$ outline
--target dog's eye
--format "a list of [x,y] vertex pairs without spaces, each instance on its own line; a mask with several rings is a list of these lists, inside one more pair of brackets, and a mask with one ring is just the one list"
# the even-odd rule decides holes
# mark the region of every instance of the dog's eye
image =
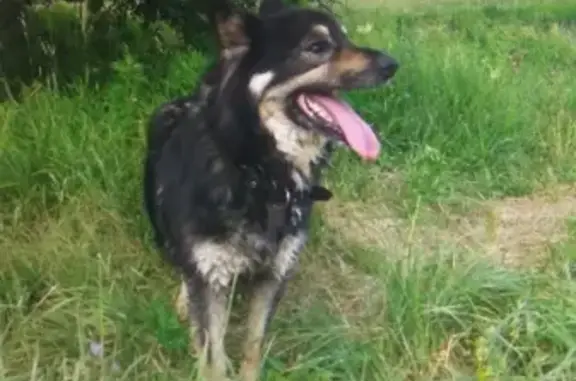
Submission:
[[315,54],[322,54],[327,52],[332,48],[332,44],[328,41],[324,40],[320,41],[317,41],[308,45],[305,50],[308,52]]

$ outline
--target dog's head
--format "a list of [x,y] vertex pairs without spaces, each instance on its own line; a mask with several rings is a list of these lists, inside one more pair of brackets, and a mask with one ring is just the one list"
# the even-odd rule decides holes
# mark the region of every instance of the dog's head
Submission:
[[245,79],[246,94],[257,108],[262,125],[276,140],[277,148],[296,160],[303,155],[313,156],[329,141],[335,141],[345,144],[364,159],[373,160],[379,155],[380,143],[369,125],[346,103],[338,97],[337,92],[381,85],[393,77],[399,64],[384,52],[355,45],[349,38],[337,20],[331,15],[318,10],[288,7],[282,4],[282,0],[263,0],[258,15],[244,14],[233,14],[218,19],[217,26],[221,48],[221,61],[229,62],[235,69],[232,75],[241,76]]

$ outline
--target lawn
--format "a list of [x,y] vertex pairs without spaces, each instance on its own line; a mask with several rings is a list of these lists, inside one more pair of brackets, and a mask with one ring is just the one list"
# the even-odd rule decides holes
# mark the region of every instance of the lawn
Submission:
[[[337,197],[316,209],[312,238],[304,254],[302,267],[272,325],[267,346],[265,381],[576,380],[576,38],[576,4],[565,1],[443,1],[435,7],[424,1],[387,2],[366,0],[343,13],[348,31],[360,42],[387,49],[403,64],[391,87],[349,94],[350,102],[377,126],[385,149],[376,165],[363,164],[349,152],[339,152],[326,181]],[[113,380],[189,380],[196,370],[187,350],[188,335],[170,306],[179,282],[155,252],[142,208],[140,185],[145,122],[153,109],[166,99],[189,91],[208,61],[204,52],[185,50],[169,27],[147,32],[132,23],[120,30],[109,28],[94,44],[110,40],[103,54],[90,46],[78,49],[76,22],[63,23],[70,10],[58,8],[38,16],[44,24],[43,39],[28,40],[13,57],[29,56],[29,64],[42,51],[42,63],[27,71],[43,74],[23,87],[4,84],[0,113],[0,381]],[[239,331],[233,330],[231,345],[238,342]],[[19,68],[15,57],[6,70]],[[102,357],[91,353],[102,344]],[[54,48],[49,41],[66,41]]]

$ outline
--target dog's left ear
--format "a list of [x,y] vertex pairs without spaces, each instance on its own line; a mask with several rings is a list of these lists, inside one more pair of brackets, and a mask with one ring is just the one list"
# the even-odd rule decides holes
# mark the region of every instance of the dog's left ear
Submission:
[[243,54],[249,48],[250,42],[249,30],[251,21],[249,15],[244,15],[233,13],[227,14],[217,14],[215,18],[217,31],[221,54],[222,58],[227,59]]
[[257,16],[250,14],[231,13],[227,14],[217,14],[215,18],[218,38],[220,45],[221,55],[223,59],[235,58],[245,53],[254,41],[254,37],[259,35],[262,26],[261,21]]

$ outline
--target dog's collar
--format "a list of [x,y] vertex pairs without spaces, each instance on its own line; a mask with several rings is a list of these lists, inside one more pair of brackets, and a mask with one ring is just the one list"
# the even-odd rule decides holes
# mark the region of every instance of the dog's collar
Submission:
[[314,202],[323,201],[327,201],[331,199],[333,195],[330,190],[320,185],[313,185],[305,189],[294,189],[294,184],[283,184],[273,179],[268,179],[264,174],[264,170],[260,165],[252,167],[240,166],[244,173],[245,181],[250,190],[255,190],[265,188],[267,194],[265,198],[265,203],[270,205],[286,205],[295,202],[308,200]]
[[[298,189],[294,189],[294,183],[283,184],[266,176],[262,167],[247,167],[242,167],[249,192],[253,194],[250,198],[258,203],[262,203],[265,208],[266,222],[261,226],[272,245],[276,246],[283,230],[284,230],[291,211],[300,213],[298,206],[302,207],[314,202],[323,201],[328,201],[332,196],[330,190],[319,185],[314,185],[304,190]],[[276,253],[277,247],[271,250]]]

